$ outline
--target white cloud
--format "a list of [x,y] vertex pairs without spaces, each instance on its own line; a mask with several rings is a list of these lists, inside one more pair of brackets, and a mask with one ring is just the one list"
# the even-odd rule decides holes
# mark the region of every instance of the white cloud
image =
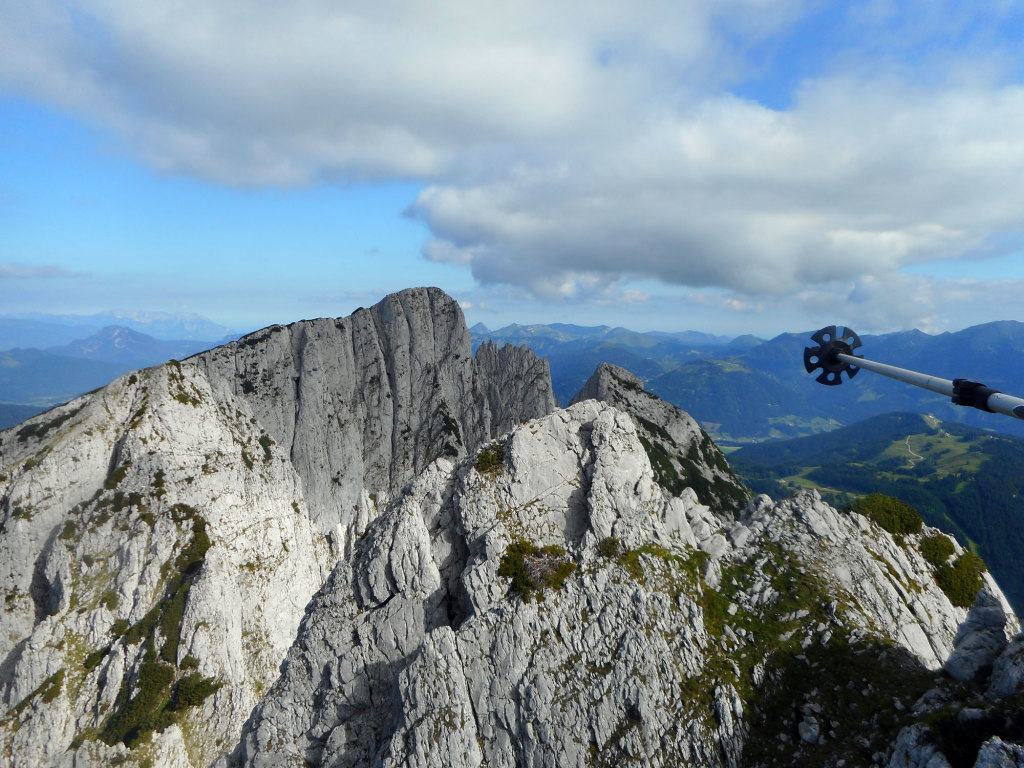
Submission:
[[723,55],[715,26],[742,27],[745,36],[760,36],[782,23],[795,0],[770,4],[759,0],[698,1],[682,3],[641,0],[635,3],[525,0],[510,5],[444,0],[427,4],[387,0],[338,4],[329,0],[271,3],[242,0],[123,3],[119,0],[38,1],[30,3],[6,2],[0,21],[0,84],[73,110],[119,131],[152,165],[232,183],[295,184],[318,178],[434,177],[456,171],[472,172],[478,154],[518,154],[532,146],[571,141],[584,130],[596,134],[627,122],[636,106],[672,87],[673,80],[696,66],[707,67]]
[[437,184],[422,191],[414,209],[436,236],[427,253],[445,253],[445,260],[469,265],[480,282],[514,282],[543,294],[545,284],[562,284],[579,276],[592,283],[628,276],[652,278],[680,285],[725,287],[750,295],[790,293],[804,286],[874,274],[889,275],[909,264],[997,253],[996,237],[1020,229],[1024,182],[1024,89],[1014,86],[979,91],[951,90],[938,94],[898,86],[845,80],[820,81],[806,88],[792,110],[781,112],[729,96],[707,100],[690,114],[668,116],[620,144],[527,174],[513,173],[475,185]]
[[793,0],[594,1],[494,3],[300,0],[292,3],[180,0],[171,3],[80,0],[23,3],[0,0],[0,87],[65,108],[119,134],[153,167],[225,183],[278,185],[414,178],[427,184],[410,211],[432,231],[425,258],[468,268],[483,286],[511,286],[550,301],[644,303],[628,284],[637,278],[707,290],[722,310],[755,315],[796,307],[823,311],[840,300],[857,312],[900,324],[942,324],[941,301],[980,307],[978,286],[912,278],[899,272],[908,265],[955,259],[982,259],[1019,248],[1024,190],[1024,99],[1017,42],[1001,30],[1016,10],[997,0],[978,4],[858,2],[839,15],[836,55],[802,80],[785,108],[774,109],[727,92],[745,77],[749,47],[792,32],[793,21],[824,6]]

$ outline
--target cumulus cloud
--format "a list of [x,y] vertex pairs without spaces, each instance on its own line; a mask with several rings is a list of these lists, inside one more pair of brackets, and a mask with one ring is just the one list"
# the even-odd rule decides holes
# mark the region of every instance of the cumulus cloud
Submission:
[[971,284],[927,283],[900,272],[909,265],[1006,253],[1020,246],[1020,199],[1024,199],[1024,103],[1018,42],[1007,32],[1020,7],[997,0],[965,5],[939,0],[898,4],[864,0],[834,12],[836,55],[805,75],[779,105],[739,95],[751,69],[748,52],[794,34],[795,24],[831,6],[792,0],[720,0],[482,4],[466,0],[266,3],[244,0],[123,3],[118,0],[6,3],[0,18],[0,84],[72,111],[121,134],[152,167],[231,184],[279,185],[416,178],[425,185],[409,212],[431,230],[425,258],[468,268],[482,285],[518,287],[550,301],[646,301],[628,283],[642,278],[709,291],[736,312],[758,312],[784,301],[806,307],[836,301],[903,321],[937,322],[939,298],[976,301]]
[[427,4],[388,0],[339,4],[330,0],[271,3],[243,0],[122,3],[118,0],[6,3],[0,26],[0,83],[75,111],[116,129],[155,166],[233,183],[292,184],[317,179],[432,178],[450,173],[479,171],[479,156],[511,155],[624,123],[635,106],[670,87],[673,79],[698,66],[705,68],[726,55],[714,30],[723,25],[754,39],[781,25],[798,0],[769,3],[759,0],[696,0],[684,3],[639,0],[635,3],[525,0],[511,5],[444,0]]
[[607,153],[582,154],[568,162],[526,174],[514,173],[477,185],[431,185],[421,193],[414,208],[436,236],[426,251],[427,257],[470,266],[480,282],[523,282],[540,294],[577,277],[593,283],[626,275],[653,278],[680,285],[726,287],[748,294],[790,293],[805,285],[893,272],[909,264],[990,253],[1019,242],[995,243],[995,234],[1014,232],[1022,218],[1016,201],[1024,195],[1024,91],[1016,86],[986,91],[952,90],[939,95],[890,84],[824,81],[808,86],[792,109],[782,112],[730,96],[706,101],[693,114],[669,116]]

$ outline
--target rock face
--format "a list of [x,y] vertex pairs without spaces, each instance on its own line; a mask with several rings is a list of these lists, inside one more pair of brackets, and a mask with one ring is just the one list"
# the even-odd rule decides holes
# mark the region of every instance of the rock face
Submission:
[[751,494],[732,470],[722,453],[696,421],[682,410],[645,391],[639,378],[621,367],[602,363],[570,404],[592,399],[610,404],[630,414],[637,428],[638,436],[650,460],[658,482],[672,494],[677,495],[685,488],[692,488],[700,502],[715,511],[725,521],[730,522],[746,506]]
[[650,395],[624,370],[602,365],[571,408],[555,411],[546,364],[525,350],[484,345],[474,357],[458,305],[435,289],[415,289],[345,318],[276,326],[195,358],[138,372],[0,434],[0,701],[0,763],[13,766],[480,766],[561,766],[1020,765],[1024,724],[1024,640],[997,585],[989,577],[970,612],[950,603],[921,547],[937,530],[895,537],[860,515],[837,512],[811,492],[778,502],[748,495],[712,442],[687,415]]
[[346,319],[310,321],[269,329],[192,359],[132,374],[0,435],[0,588],[3,592],[0,644],[0,697],[6,713],[0,723],[0,762],[16,766],[109,764],[127,759],[142,764],[205,766],[236,743],[243,722],[275,679],[310,597],[322,586],[336,560],[398,489],[440,455],[461,456],[512,425],[555,408],[546,363],[524,349],[487,347],[472,359],[468,332],[457,303],[436,289],[414,289],[391,297]]
[[305,485],[311,515],[324,533],[367,516],[367,493],[382,504],[439,455],[460,455],[529,418],[549,413],[555,408],[548,365],[524,347],[484,345],[473,358],[470,335],[458,303],[435,287],[395,293],[368,310],[360,309],[348,318],[304,321],[287,326],[273,326],[192,358],[207,376],[218,395],[246,400],[260,424],[285,451]]
[[190,364],[170,364],[121,378],[101,391],[0,435],[3,459],[3,532],[0,543],[4,595],[2,693],[7,713],[0,725],[0,744],[7,766],[53,765],[77,752],[75,765],[110,765],[175,715],[174,722],[148,750],[164,753],[168,764],[206,764],[217,755],[217,743],[232,735],[277,675],[277,665],[293,639],[305,604],[333,563],[326,541],[306,513],[301,481],[279,447],[258,425],[244,402],[217,400],[201,372]]
[[[859,515],[837,513],[812,492],[778,503],[760,496],[728,527],[688,489],[674,497],[658,483],[633,417],[609,405],[587,400],[518,428],[502,441],[461,464],[441,458],[416,479],[369,528],[350,559],[340,562],[310,607],[276,684],[250,720],[230,765],[402,766],[789,765],[796,749],[809,764],[827,764],[830,755],[887,749],[900,720],[871,729],[849,713],[878,712],[875,688],[896,686],[905,698],[913,684],[923,691],[952,649],[966,610],[954,607],[937,585],[913,535],[899,541]],[[770,752],[743,755],[752,729]],[[867,746],[843,737],[853,728]],[[1005,607],[997,587],[989,585],[995,600]],[[798,680],[815,680],[802,691]]]

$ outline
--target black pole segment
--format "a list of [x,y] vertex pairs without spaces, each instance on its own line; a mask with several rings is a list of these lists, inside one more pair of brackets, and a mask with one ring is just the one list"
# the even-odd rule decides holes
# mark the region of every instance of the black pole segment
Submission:
[[953,382],[953,389],[952,402],[957,405],[970,407],[989,412],[995,412],[988,405],[988,400],[991,395],[1000,393],[1000,391],[989,387],[979,382],[963,378],[955,378]]
[[811,336],[812,340],[818,343],[818,347],[807,347],[804,351],[804,361],[806,372],[812,372],[820,367],[823,371],[816,379],[817,382],[828,385],[838,385],[842,383],[842,371],[846,372],[849,379],[859,372],[858,367],[840,359],[840,354],[858,357],[853,351],[862,345],[857,333],[845,327],[842,334],[838,333],[836,326],[829,326],[821,329]]

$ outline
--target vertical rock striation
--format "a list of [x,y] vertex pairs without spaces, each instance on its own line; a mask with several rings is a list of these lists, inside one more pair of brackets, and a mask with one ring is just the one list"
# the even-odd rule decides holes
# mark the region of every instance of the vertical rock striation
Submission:
[[193,358],[219,393],[245,400],[276,442],[285,447],[306,488],[312,515],[325,533],[339,524],[346,528],[361,513],[369,494],[382,503],[440,455],[460,456],[522,421],[551,412],[555,407],[547,363],[525,348],[484,346],[472,357],[470,335],[457,302],[436,288],[421,288],[390,295],[370,309],[359,309],[348,318],[304,321],[287,326],[274,326]]
[[322,586],[339,552],[351,547],[381,505],[439,456],[458,456],[517,423],[555,409],[546,363],[524,348],[486,348],[474,361],[461,309],[436,288],[398,293],[348,318],[306,321],[267,329],[191,359],[138,372],[0,434],[0,703],[0,756],[13,766],[139,764],[204,766],[236,742],[242,724],[273,681],[310,597]]
[[[807,764],[831,765],[885,749],[903,721],[891,701],[876,698],[925,691],[950,652],[967,611],[951,605],[919,550],[919,534],[898,539],[859,515],[838,513],[812,492],[778,503],[760,496],[727,525],[687,488],[676,496],[659,484],[633,415],[588,398],[563,411],[529,422],[461,464],[442,457],[417,478],[368,529],[351,558],[341,561],[310,607],[276,684],[250,720],[229,765],[420,766],[790,765],[800,754]],[[880,708],[897,713],[891,721],[871,721]],[[1008,605],[990,579],[987,584],[1002,611]],[[1019,628],[1010,617],[1003,637]]]
[[1024,732],[1024,649],[1017,620],[989,576],[970,612],[949,602],[934,561],[936,530],[894,536],[863,516],[838,512],[811,492],[781,501],[749,496],[713,443],[688,415],[650,395],[626,370],[602,365],[569,409],[555,410],[546,362],[522,348],[482,346],[474,358],[459,306],[437,289],[413,289],[346,318],[272,327],[191,359],[138,372],[0,434],[0,763],[13,766],[409,766],[659,766],[1020,765]]

